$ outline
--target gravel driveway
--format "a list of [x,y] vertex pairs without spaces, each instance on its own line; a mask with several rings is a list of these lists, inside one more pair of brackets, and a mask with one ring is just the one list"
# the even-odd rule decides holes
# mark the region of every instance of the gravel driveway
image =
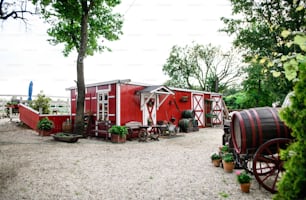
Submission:
[[216,151],[221,144],[223,131],[221,128],[208,128],[202,129],[198,132],[188,133],[180,133],[177,137],[168,138],[164,137],[157,141],[142,142],[134,141],[128,141],[124,144],[115,144],[96,139],[81,139],[76,143],[71,144],[54,141],[52,137],[42,137],[32,130],[16,126],[16,123],[1,119],[0,128],[0,200],[30,199],[45,200],[71,200],[78,199],[83,200],[100,199],[111,200],[140,199],[149,200],[164,199],[177,200],[184,199],[189,200],[198,199],[259,200],[271,199],[272,195],[264,189],[259,187],[254,177],[253,178],[250,194],[241,192],[234,173],[225,173],[222,168],[214,167],[210,160],[210,154]]

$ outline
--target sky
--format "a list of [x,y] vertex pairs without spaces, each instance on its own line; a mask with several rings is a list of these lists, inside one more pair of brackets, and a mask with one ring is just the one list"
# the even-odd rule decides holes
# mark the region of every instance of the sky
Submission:
[[[185,46],[194,42],[205,45],[210,44],[221,47],[223,51],[228,51],[231,47],[232,38],[218,30],[225,27],[219,18],[231,16],[231,7],[228,0],[207,1],[203,0],[122,0],[122,3],[114,10],[124,15],[123,34],[118,41],[106,42],[113,52],[96,53],[85,59],[84,73],[86,84],[122,79],[130,79],[134,82],[156,85],[162,84],[169,78],[163,73],[162,68],[170,54],[170,50],[174,45]],[[41,91],[48,96],[69,96],[69,92],[65,89],[75,85],[76,75],[76,52],[71,53],[67,58],[62,55],[63,45],[53,46],[47,42],[48,36],[46,32],[49,26],[37,17],[30,17],[27,26],[21,21],[11,19],[0,23],[0,95],[27,95],[30,81],[33,81],[33,96]]]

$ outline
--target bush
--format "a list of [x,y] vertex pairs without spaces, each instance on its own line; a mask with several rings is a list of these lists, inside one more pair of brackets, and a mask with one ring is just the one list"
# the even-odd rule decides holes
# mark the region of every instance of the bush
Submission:
[[38,122],[37,127],[39,130],[43,130],[48,131],[52,129],[54,125],[53,121],[49,120],[46,116],[45,118],[43,118]]
[[40,114],[49,114],[50,112],[49,108],[50,106],[51,99],[45,96],[42,91],[37,95],[37,99],[34,100],[29,102],[29,106],[34,109],[34,110],[39,111],[40,107],[42,109],[42,113]]
[[279,182],[277,184],[278,193],[272,198],[275,199],[288,200],[305,199],[306,195],[306,145],[306,128],[305,124],[306,114],[306,58],[305,54],[306,50],[305,42],[306,40],[306,34],[295,36],[293,43],[298,44],[303,53],[298,54],[293,54],[294,56],[287,56],[288,60],[284,64],[285,73],[288,79],[295,81],[294,92],[290,99],[291,103],[289,107],[284,108],[280,113],[281,118],[292,131],[291,134],[294,138],[294,141],[288,146],[286,150],[281,151],[281,158],[286,160],[284,166],[286,171]]

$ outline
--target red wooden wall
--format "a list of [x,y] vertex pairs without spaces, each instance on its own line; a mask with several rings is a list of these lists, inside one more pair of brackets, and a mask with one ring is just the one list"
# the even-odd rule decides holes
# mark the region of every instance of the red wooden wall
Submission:
[[121,111],[121,125],[123,125],[128,122],[131,121],[137,121],[142,122],[142,112],[140,106],[140,94],[137,94],[137,91],[141,90],[145,87],[143,86],[139,86],[135,85],[123,84],[125,85],[121,85],[121,103],[120,107]]
[[70,118],[70,115],[48,115],[44,114],[40,115],[38,111],[36,111],[29,107],[22,104],[19,104],[19,119],[25,124],[34,130],[37,131],[37,125],[40,119],[45,118],[43,117],[48,117],[48,119],[52,120],[54,124],[54,128],[52,129],[51,133],[55,133],[62,132],[62,126],[63,122]]
[[[109,108],[109,119],[113,125],[117,123],[118,114],[120,116],[120,124],[123,125],[130,121],[137,121],[142,122],[142,116],[143,118],[140,102],[141,104],[141,96],[137,92],[147,87],[143,85],[138,85],[126,83],[111,82],[113,83],[106,83],[103,85],[97,85],[86,87],[85,112],[94,114],[96,117],[97,109],[97,91],[102,90],[106,90],[110,89],[108,98]],[[176,95],[169,95],[157,111],[156,120],[159,121],[170,121],[171,118],[176,118],[175,123],[177,126],[179,121],[182,117],[182,112],[185,110],[193,110],[193,91],[187,90],[172,90]],[[207,105],[205,99],[210,99],[212,94],[210,93],[204,93],[199,91],[196,95],[203,95],[204,101],[203,109],[204,111],[203,116],[211,111],[211,107]],[[71,89],[71,112],[74,117],[76,110],[76,100],[75,89]],[[116,106],[117,98],[120,98],[120,114]],[[120,85],[120,97],[117,96],[117,84]],[[160,95],[158,100],[161,102],[164,96]]]

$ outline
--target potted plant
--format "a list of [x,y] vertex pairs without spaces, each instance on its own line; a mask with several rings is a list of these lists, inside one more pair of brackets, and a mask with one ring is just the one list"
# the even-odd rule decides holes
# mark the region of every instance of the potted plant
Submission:
[[249,193],[251,183],[251,179],[252,179],[250,175],[245,171],[238,171],[236,172],[237,178],[237,180],[240,185],[241,190],[242,192]]
[[52,120],[50,120],[46,117],[45,117],[40,120],[39,121],[37,125],[38,131],[39,129],[39,134],[43,136],[49,136],[53,127],[54,127],[54,124]]
[[233,170],[235,166],[234,161],[234,157],[232,153],[225,153],[222,157],[222,162],[224,170],[224,171],[229,173],[233,172]]
[[220,154],[216,153],[213,153],[211,156],[212,163],[213,163],[215,167],[219,167],[221,162],[221,158]]
[[111,141],[114,143],[122,143],[126,142],[126,136],[128,133],[128,129],[126,128],[128,127],[115,125],[113,126],[109,129],[109,131],[111,134]]
[[226,144],[224,145],[220,147],[219,146],[220,153],[224,154],[228,152],[229,152],[229,146]]

